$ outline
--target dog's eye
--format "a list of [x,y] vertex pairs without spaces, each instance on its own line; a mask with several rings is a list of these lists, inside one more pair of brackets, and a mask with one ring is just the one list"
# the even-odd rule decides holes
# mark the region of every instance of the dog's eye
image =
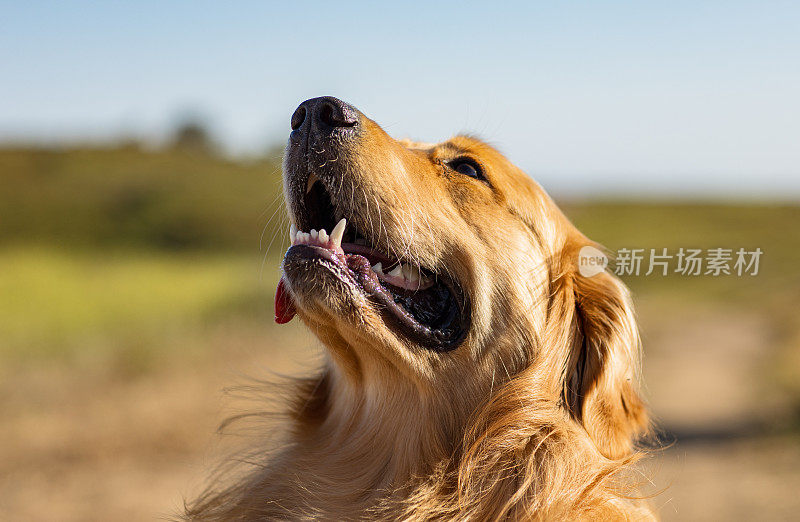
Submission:
[[462,158],[451,161],[449,165],[452,169],[461,174],[482,180],[485,179],[482,171],[479,165],[471,159],[466,158]]

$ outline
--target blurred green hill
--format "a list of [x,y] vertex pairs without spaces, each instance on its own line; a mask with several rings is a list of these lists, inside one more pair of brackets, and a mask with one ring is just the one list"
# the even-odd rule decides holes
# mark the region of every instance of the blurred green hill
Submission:
[[8,146],[0,148],[0,242],[32,242],[74,246],[92,246],[107,245],[176,249],[257,249],[260,236],[271,237],[283,219],[272,219],[272,228],[264,228],[281,198],[280,161],[279,152],[248,161],[233,161],[214,154],[213,149],[206,148],[202,137],[187,129],[172,146],[152,151],[134,143],[103,147],[41,148]]

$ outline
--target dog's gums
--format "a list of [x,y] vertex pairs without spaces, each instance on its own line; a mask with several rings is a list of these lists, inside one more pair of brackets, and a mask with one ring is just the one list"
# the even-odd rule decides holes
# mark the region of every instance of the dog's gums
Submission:
[[[289,234],[291,245],[285,256],[286,261],[306,262],[311,270],[318,264],[326,266],[345,283],[358,288],[384,311],[384,315],[394,327],[413,340],[432,349],[443,350],[452,349],[463,336],[460,320],[462,305],[458,303],[451,288],[432,272],[421,267],[394,259],[367,245],[365,239],[356,231],[351,231],[352,242],[342,242],[347,228],[347,221],[342,217],[329,235],[325,229],[301,232],[292,223]],[[275,296],[275,319],[280,325],[289,322],[297,312],[285,279],[281,278]]]

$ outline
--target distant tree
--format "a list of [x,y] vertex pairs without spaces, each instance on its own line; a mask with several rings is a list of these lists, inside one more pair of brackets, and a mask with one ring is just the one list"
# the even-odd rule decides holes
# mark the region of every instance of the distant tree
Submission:
[[186,119],[177,126],[170,141],[171,147],[195,153],[210,154],[216,153],[216,145],[212,137],[210,132],[204,124],[197,119]]
[[141,140],[137,137],[131,136],[125,136],[118,141],[117,146],[120,150],[132,152],[141,152],[143,149],[143,144]]

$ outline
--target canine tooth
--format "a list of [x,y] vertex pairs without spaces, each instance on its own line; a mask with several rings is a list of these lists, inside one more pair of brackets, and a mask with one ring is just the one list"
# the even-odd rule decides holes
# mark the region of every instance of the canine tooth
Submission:
[[319,240],[323,243],[327,243],[328,241],[328,235],[325,229],[321,229],[318,234]]
[[295,224],[291,224],[290,228],[289,233],[290,242],[294,245],[296,237],[297,236],[298,230]]
[[378,262],[378,263],[371,267],[372,269],[375,273],[383,275],[383,271],[382,262]]
[[346,219],[342,218],[333,229],[330,234],[330,242],[337,248],[341,247],[341,243],[346,226]]
[[315,240],[318,238],[318,232],[316,229],[312,229],[310,233],[310,237]]
[[308,178],[307,183],[306,190],[306,194],[308,194],[311,190],[315,182],[319,180],[315,173],[311,173]]
[[402,265],[398,264],[394,269],[390,271],[388,275],[394,277],[402,278],[403,276],[403,272]]

